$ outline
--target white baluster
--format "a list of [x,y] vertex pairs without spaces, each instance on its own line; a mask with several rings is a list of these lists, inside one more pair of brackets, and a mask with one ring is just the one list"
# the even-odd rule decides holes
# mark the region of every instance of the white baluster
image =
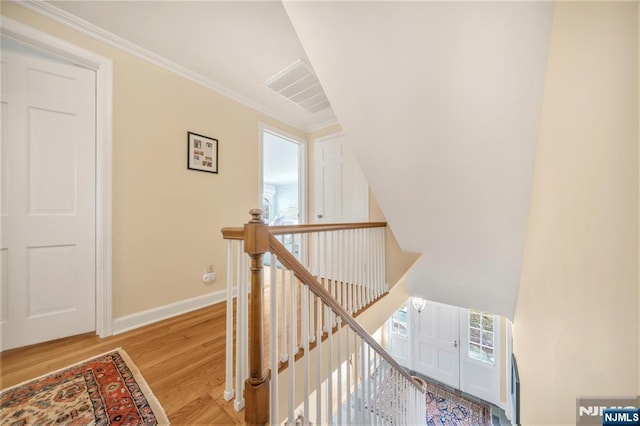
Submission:
[[362,402],[359,397],[360,391],[359,393],[360,379],[359,381],[360,374],[358,358],[359,342],[360,339],[357,333],[354,333],[354,351],[353,355],[354,363],[354,386],[355,408],[355,416],[356,424],[362,423]]
[[337,374],[337,383],[338,387],[337,392],[337,400],[338,424],[342,426],[342,404],[343,398],[342,391],[343,385],[342,372],[343,368],[342,357],[342,340],[343,336],[342,325],[342,319],[338,316],[337,326],[338,324],[338,336],[337,359],[337,363],[338,367]]
[[356,294],[355,289],[355,261],[356,257],[355,250],[355,230],[349,230],[348,233],[349,251],[348,249],[349,254],[348,259],[349,271],[348,275],[349,279],[349,312],[352,316],[355,312],[355,298]]
[[347,424],[353,423],[353,420],[351,414],[352,395],[351,386],[351,359],[352,355],[350,350],[351,342],[350,330],[350,326],[347,326],[345,331],[346,335],[346,353],[347,357],[346,366],[346,420]]
[[358,266],[360,273],[359,287],[360,299],[360,305],[359,310],[363,309],[366,305],[365,294],[365,290],[366,280],[364,262],[365,264],[365,252],[364,229],[358,229],[357,231],[359,234],[359,246],[360,260]]
[[233,262],[233,246],[234,240],[227,240],[227,286],[226,321],[226,356],[225,354],[226,367],[225,384],[224,399],[227,401],[231,400],[234,396],[233,379],[232,375],[233,373]]
[[[281,281],[280,285],[281,302],[280,306],[282,307],[281,326],[281,348],[280,359],[282,363],[286,362],[289,358],[287,352],[287,309],[286,296],[287,294],[286,273],[284,266],[281,270]],[[284,243],[286,236],[280,236],[282,244]]]
[[[328,241],[329,237],[328,233],[323,233],[321,241],[322,255],[321,271],[324,278],[324,287],[326,291],[330,293],[330,280],[328,256]],[[323,305],[324,307],[324,330],[327,334],[331,332],[331,314],[330,309]]]
[[305,370],[303,388],[304,386],[304,393],[303,391],[304,399],[303,412],[307,423],[310,419],[309,404],[310,387],[309,378],[311,373],[310,364],[309,341],[309,289],[305,284],[301,288],[302,293],[301,295],[302,309],[301,313],[302,317],[302,333],[301,337],[303,345],[304,355],[304,366]]
[[371,424],[370,405],[371,407],[371,393],[369,387],[371,381],[369,378],[369,344],[363,341],[362,346],[362,389],[363,399],[366,405],[366,408],[364,408],[364,423]]
[[381,228],[380,235],[380,260],[379,264],[380,272],[379,270],[380,278],[380,285],[381,287],[380,294],[386,293],[386,278],[385,274],[386,256],[386,247],[385,242],[386,228]]
[[379,378],[379,362],[378,353],[374,350],[374,356],[373,361],[374,365],[373,388],[372,397],[373,403],[373,407],[374,423],[376,426],[380,424],[380,419],[378,403],[378,398],[380,389]]
[[385,261],[384,256],[384,251],[385,249],[382,243],[382,239],[384,235],[384,228],[377,228],[376,237],[377,256],[376,257],[376,284],[377,282],[376,291],[376,298],[381,296],[383,294],[384,290],[383,291],[384,278],[382,275],[382,268]]
[[[310,235],[310,244],[313,248],[311,253],[309,254],[311,259],[310,262],[312,266],[311,270],[313,275],[319,280],[318,267],[318,234],[316,233]],[[316,318],[314,314],[315,300],[315,295],[310,293],[311,301],[310,299],[311,306],[310,321],[309,342],[312,343],[316,340],[315,335],[315,320]]]
[[[332,236],[331,246],[332,268],[332,280],[333,286],[332,291],[332,295],[336,301],[339,301],[338,282],[340,279],[338,267],[339,260],[338,257],[338,233],[333,231]],[[337,321],[337,316],[332,310],[332,328],[335,328]]]
[[316,424],[321,426],[322,422],[322,350],[322,300],[317,296],[317,307],[316,336],[316,343],[317,345],[315,350],[317,359],[316,366],[317,371],[316,382]]
[[366,257],[365,266],[365,306],[371,302],[372,288],[372,275],[373,265],[371,261],[371,255],[372,251],[370,235],[371,235],[371,229],[368,228],[363,230],[363,233],[365,241],[365,259]]
[[277,256],[271,253],[270,278],[270,353],[269,360],[272,373],[270,383],[270,424],[275,425],[278,421],[278,383],[279,377],[278,370],[279,366],[278,353],[278,338],[277,334],[278,326],[278,291]]
[[290,353],[288,368],[289,379],[288,406],[289,410],[288,421],[289,424],[295,424],[295,398],[296,394],[295,383],[295,356],[297,352],[296,339],[297,332],[296,303],[296,283],[293,275],[293,271],[290,271],[290,286],[291,290],[290,299],[290,320],[289,343],[289,355]]
[[357,242],[357,249],[356,247],[357,259],[356,265],[357,271],[357,292],[358,294],[356,299],[357,301],[357,308],[356,312],[360,311],[364,307],[363,294],[363,286],[364,282],[363,271],[363,244],[362,231],[359,229],[356,230]]
[[327,408],[327,423],[333,423],[332,415],[333,413],[332,407],[333,397],[333,369],[332,365],[333,357],[333,341],[334,333],[330,329],[327,339],[328,346],[327,363],[327,370],[328,374],[327,383],[327,402],[326,400]]
[[[243,319],[242,336],[244,349],[241,355],[243,360],[241,365],[242,369],[242,379],[243,387],[242,391],[244,392],[245,381],[249,375],[249,359],[248,355],[249,351],[248,341],[249,319],[249,309],[248,305],[249,301],[249,290],[250,286],[248,278],[249,276],[248,255],[242,254],[242,269],[243,297],[242,296],[243,304]],[[244,253],[244,241],[243,243],[243,253]]]
[[243,265],[242,258],[244,257],[243,248],[243,242],[240,242],[237,247],[238,248],[237,257],[237,287],[236,310],[236,384],[237,394],[234,403],[234,409],[239,412],[244,406],[243,387],[244,383],[243,368],[243,354],[247,351],[244,347],[243,331],[244,323],[244,300],[246,297],[245,285],[242,278],[243,274],[242,269]]

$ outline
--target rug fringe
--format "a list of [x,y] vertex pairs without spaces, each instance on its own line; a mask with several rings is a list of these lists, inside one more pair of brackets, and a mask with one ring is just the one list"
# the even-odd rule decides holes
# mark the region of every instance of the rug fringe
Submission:
[[149,405],[154,413],[159,424],[170,424],[167,416],[163,408],[150,388],[148,384],[137,366],[125,351],[121,348],[117,348],[116,350],[124,360],[127,365],[134,376],[143,393],[148,396],[146,398]]

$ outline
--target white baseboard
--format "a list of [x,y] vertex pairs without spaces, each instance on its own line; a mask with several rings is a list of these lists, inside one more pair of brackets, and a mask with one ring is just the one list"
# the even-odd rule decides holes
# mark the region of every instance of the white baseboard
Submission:
[[[183,314],[221,302],[226,301],[226,290],[222,290],[214,292],[147,310],[113,319],[113,334],[115,335],[147,325],[179,315]],[[236,294],[235,287],[233,292],[234,298]]]

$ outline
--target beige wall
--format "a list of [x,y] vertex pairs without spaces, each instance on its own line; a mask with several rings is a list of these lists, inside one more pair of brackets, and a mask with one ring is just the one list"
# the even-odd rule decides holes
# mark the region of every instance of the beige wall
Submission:
[[[27,11],[13,3],[2,2],[2,14],[77,45],[112,59],[114,68],[113,176],[113,205],[114,317],[119,317],[223,289],[226,270],[226,250],[219,230],[226,226],[239,226],[249,218],[248,210],[255,207],[258,196],[258,129],[260,121],[305,139],[306,134],[274,120],[228,98],[138,58]],[[187,130],[219,139],[219,175],[186,170],[186,142]],[[220,277],[212,286],[200,282],[206,264],[211,264]]]
[[522,424],[574,424],[576,396],[633,394],[638,388],[639,349],[638,342],[638,96],[637,3],[558,2],[555,7],[535,168],[527,238],[514,324],[514,348],[521,379]]

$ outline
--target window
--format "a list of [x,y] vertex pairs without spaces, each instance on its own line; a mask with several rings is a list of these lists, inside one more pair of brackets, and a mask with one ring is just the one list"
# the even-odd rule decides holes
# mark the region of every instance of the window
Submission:
[[494,319],[493,314],[470,310],[468,314],[468,324],[469,338],[468,357],[494,365],[495,365],[494,352]]
[[408,318],[407,307],[405,304],[392,315],[391,320],[390,332],[397,335],[404,337],[408,337]]

